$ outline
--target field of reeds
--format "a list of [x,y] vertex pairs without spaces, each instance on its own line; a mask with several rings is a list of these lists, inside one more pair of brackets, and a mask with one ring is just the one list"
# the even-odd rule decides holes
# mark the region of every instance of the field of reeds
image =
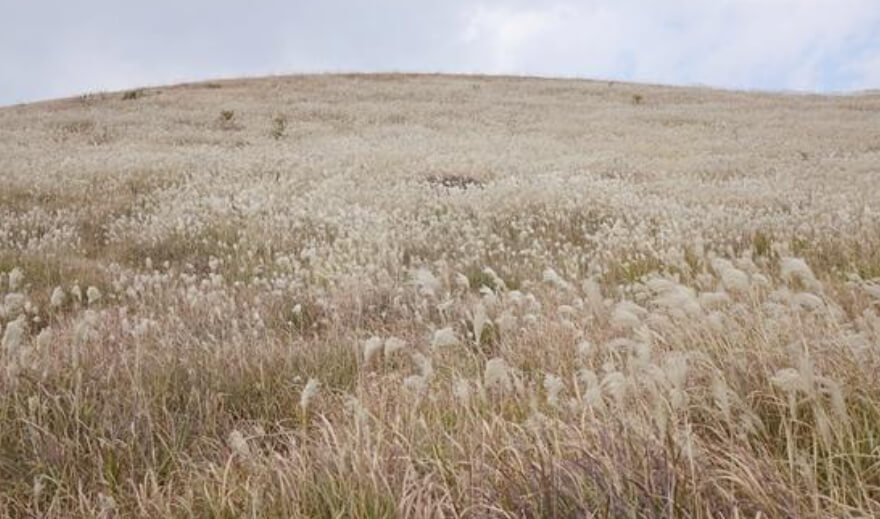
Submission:
[[880,94],[825,96],[734,92],[588,81],[415,75],[326,75],[223,81],[104,94],[0,108],[0,517],[373,517],[856,518],[880,514]]

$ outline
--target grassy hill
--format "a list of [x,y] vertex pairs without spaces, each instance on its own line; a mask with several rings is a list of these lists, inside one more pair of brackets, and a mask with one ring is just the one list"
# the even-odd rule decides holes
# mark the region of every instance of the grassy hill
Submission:
[[787,95],[574,80],[428,75],[323,75],[223,81],[100,94],[0,108],[0,515],[55,517],[858,517],[880,515],[880,100],[880,93],[841,96]]

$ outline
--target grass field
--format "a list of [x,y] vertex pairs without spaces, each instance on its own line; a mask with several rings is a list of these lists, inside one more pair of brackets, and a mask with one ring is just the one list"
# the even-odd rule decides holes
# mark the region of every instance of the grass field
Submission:
[[328,75],[224,81],[94,95],[0,109],[0,515],[10,517],[763,517],[872,517],[880,510],[880,94],[824,96],[733,92],[588,81],[415,75]]

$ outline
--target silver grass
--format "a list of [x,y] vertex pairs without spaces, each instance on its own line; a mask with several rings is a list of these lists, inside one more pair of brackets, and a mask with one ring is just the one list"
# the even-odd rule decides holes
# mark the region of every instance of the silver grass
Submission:
[[93,286],[89,286],[86,292],[87,301],[90,306],[95,304],[101,299],[102,295],[99,289]]
[[320,382],[315,378],[309,378],[301,393],[300,400],[300,406],[303,411],[307,411],[311,403],[318,394],[320,390]]
[[406,341],[396,337],[390,337],[385,340],[384,347],[384,357],[389,358],[397,352],[403,350],[407,345]]
[[446,328],[439,329],[435,331],[432,338],[431,345],[434,348],[439,348],[453,346],[459,342],[454,331],[451,327],[444,327]]
[[61,307],[64,303],[66,297],[63,289],[59,286],[54,288],[50,298],[50,305],[55,308]]
[[486,388],[490,390],[497,390],[501,392],[510,392],[513,387],[513,382],[511,378],[510,368],[505,360],[501,358],[494,358],[487,361],[484,370],[483,383]]
[[365,365],[370,365],[376,354],[383,350],[383,344],[384,346],[382,338],[374,336],[363,342],[363,355]]
[[10,273],[9,271],[8,280],[8,286],[10,292],[14,292],[20,289],[24,278],[24,272],[18,267],[14,267]]

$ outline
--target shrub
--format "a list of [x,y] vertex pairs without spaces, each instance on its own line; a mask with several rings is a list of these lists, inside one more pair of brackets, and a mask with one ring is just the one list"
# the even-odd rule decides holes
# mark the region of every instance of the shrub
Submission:
[[278,114],[273,118],[272,122],[272,126],[270,134],[274,139],[278,140],[284,137],[287,125],[287,117],[283,114]]
[[144,95],[144,91],[141,89],[137,89],[124,92],[122,96],[122,100],[136,100]]

